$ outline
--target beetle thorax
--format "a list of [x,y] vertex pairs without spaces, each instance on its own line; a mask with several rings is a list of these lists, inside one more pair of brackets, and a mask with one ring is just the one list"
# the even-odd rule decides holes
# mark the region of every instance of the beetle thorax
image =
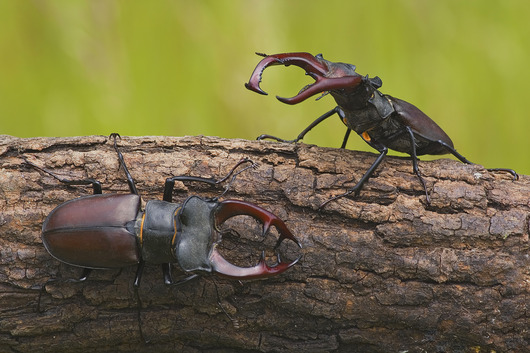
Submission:
[[174,242],[177,230],[175,218],[180,205],[163,201],[153,200],[146,203],[144,214],[140,213],[137,223],[137,232],[141,249],[141,253],[143,260],[147,263],[155,264],[170,263],[176,262],[176,258],[174,252],[172,243]]

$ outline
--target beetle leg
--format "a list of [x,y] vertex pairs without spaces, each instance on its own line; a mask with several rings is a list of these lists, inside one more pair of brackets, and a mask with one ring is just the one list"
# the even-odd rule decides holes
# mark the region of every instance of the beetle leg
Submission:
[[95,179],[87,178],[89,179],[72,180],[60,177],[52,172],[40,167],[24,158],[26,164],[40,171],[49,175],[60,182],[64,184],[69,186],[82,185],[92,185],[94,195],[95,194],[102,194],[102,190],[101,183]]
[[[225,181],[232,176],[232,178],[228,184],[224,191],[221,195],[216,197],[216,199],[224,195],[228,190],[232,183],[238,175],[249,168],[253,168],[257,166],[257,164],[248,158],[242,158],[229,172],[226,176],[218,180],[211,178],[207,178],[191,176],[176,176],[167,178],[165,183],[163,200],[168,202],[172,202],[172,195],[175,181],[182,181],[203,182],[212,185],[212,186],[217,185]],[[237,168],[244,163],[250,163],[252,164],[244,168],[236,173],[234,173]]]
[[[70,186],[79,185],[92,185],[94,195],[95,194],[102,194],[102,189],[101,184],[99,181],[90,178],[77,180],[72,180],[61,177],[45,169],[40,167],[33,163],[26,160],[25,161],[26,164],[34,168],[51,176],[55,179],[62,183]],[[131,193],[138,195],[138,192],[135,186],[134,181],[128,169],[124,160],[123,156],[117,146],[117,138],[121,139],[120,135],[116,133],[113,133],[108,137],[113,139],[114,147],[115,151],[117,152],[119,161],[121,166],[124,170]]]
[[[448,152],[452,154],[462,162],[466,164],[475,164],[468,160],[455,149],[446,143],[440,140],[437,140],[439,141],[435,141],[445,148]],[[486,170],[491,171],[501,171],[509,173],[513,176],[513,181],[518,180],[519,176],[518,175],[513,169],[505,168],[489,168]]]
[[271,55],[256,53],[261,56],[266,56],[258,64],[254,70],[248,83],[244,84],[246,88],[260,94],[266,95],[267,93],[260,88],[260,84],[263,71],[269,66],[280,65],[295,65],[305,70],[307,75],[311,76],[316,82],[303,88],[296,96],[289,98],[277,97],[277,99],[286,104],[297,104],[316,94],[332,90],[357,87],[363,81],[363,77],[359,75],[345,75],[341,74],[331,77],[334,73],[334,63],[324,60],[321,55],[314,56],[309,53],[301,52],[295,53],[286,53]]
[[137,302],[137,318],[139,333],[141,338],[146,344],[150,341],[146,339],[143,332],[142,325],[141,315],[142,303],[139,293],[139,288],[142,275],[145,264],[145,262],[141,259],[138,264],[135,276],[135,279],[133,283],[134,292]]
[[199,277],[199,275],[198,274],[194,274],[187,276],[182,279],[178,280],[174,282],[171,275],[171,264],[167,263],[163,263],[162,266],[164,282],[167,285],[180,285],[189,281],[195,278]]
[[[251,160],[252,159],[246,158],[242,158],[231,170],[226,176],[221,179],[217,181],[217,184],[221,183],[227,180],[231,175],[231,178],[222,194],[221,194],[217,197],[214,199],[218,199],[222,197],[227,192],[238,175],[243,172],[250,168],[255,168],[259,165]],[[241,165],[245,163],[251,163],[251,164],[242,169],[237,172],[234,171]]]
[[[301,248],[301,244],[294,236],[287,227],[283,221],[273,214],[262,208],[253,204],[237,200],[225,200],[219,204],[214,216],[215,226],[219,225],[230,218],[239,215],[247,215],[259,220],[263,223],[263,227],[262,234],[265,235],[272,225],[279,231],[279,238],[274,248],[277,249],[284,239],[289,239],[294,242]],[[210,255],[210,261],[214,272],[226,277],[237,279],[245,279],[264,278],[280,274],[298,262],[299,258],[291,262],[283,262],[278,255],[278,263],[270,267],[266,264],[264,252],[256,266],[243,268],[232,264],[222,257],[215,244]]]
[[347,142],[349,138],[350,134],[352,130],[349,128],[347,128],[347,130],[343,139],[343,142],[341,146],[341,149],[345,149]]
[[411,155],[413,166],[413,170],[414,172],[418,177],[424,189],[426,197],[426,201],[430,206],[430,196],[426,186],[425,180],[422,177],[418,167],[418,160],[416,152],[416,144],[413,131],[412,131],[410,127],[406,126],[405,128],[408,134],[409,134],[411,146]]
[[167,178],[164,186],[164,190],[163,201],[172,202],[172,195],[175,181],[184,181],[203,182],[212,185],[217,185],[216,180],[212,178],[208,178],[189,176],[175,176]]
[[61,281],[61,282],[78,283],[86,281],[88,277],[92,271],[92,269],[87,268],[83,268],[83,271],[81,275],[78,279],[72,279],[74,278],[66,279],[54,278],[50,279],[43,285],[42,285],[40,289],[38,298],[36,311],[41,314],[41,299],[43,294],[46,290],[46,287],[49,283]]
[[133,179],[127,167],[122,154],[118,148],[117,145],[117,141],[118,137],[121,141],[121,136],[117,133],[113,133],[108,137],[113,139],[114,141],[113,145],[116,152],[117,153],[120,164],[124,171],[126,175],[128,185],[131,193],[136,195],[140,195],[139,194],[137,190]]
[[234,327],[234,328],[238,329],[239,327],[239,321],[231,316],[222,305],[217,284],[217,279],[216,281],[215,277],[212,277],[216,293],[217,298],[217,302],[218,306],[232,323]]
[[323,121],[336,113],[339,114],[340,109],[338,106],[333,109],[327,112],[318,118],[314,121],[299,134],[296,139],[290,140],[286,140],[267,134],[263,134],[257,137],[257,140],[268,139],[272,139],[281,142],[291,143],[295,143],[303,139],[308,132],[312,130],[312,129]]
[[371,176],[375,170],[383,160],[387,153],[389,149],[385,146],[381,146],[378,150],[380,151],[380,155],[378,157],[374,162],[357,183],[355,186],[344,193],[333,197],[329,199],[323,203],[318,207],[319,210],[325,207],[330,202],[343,197],[349,195],[354,192],[358,192],[362,186]]

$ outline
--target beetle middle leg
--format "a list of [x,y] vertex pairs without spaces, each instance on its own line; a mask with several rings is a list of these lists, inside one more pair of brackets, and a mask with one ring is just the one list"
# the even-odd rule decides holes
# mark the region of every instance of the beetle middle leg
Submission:
[[[27,160],[25,160],[25,163],[33,168],[51,176],[52,177],[62,183],[69,186],[84,185],[92,185],[93,194],[102,194],[102,190],[101,183],[96,180],[91,178],[75,180],[64,178]],[[83,268],[82,275],[77,279],[73,278],[69,279],[51,279],[41,286],[37,303],[37,312],[41,312],[41,301],[43,293],[46,291],[46,286],[50,283],[60,281],[65,282],[78,283],[86,281],[86,280],[92,271],[92,269],[88,268]]]
[[[213,178],[209,178],[190,176],[183,175],[181,176],[175,176],[167,178],[164,187],[164,192],[163,201],[172,202],[173,198],[173,189],[176,181],[202,182],[214,186],[224,182],[231,177],[231,178],[222,194],[213,199],[217,199],[224,195],[228,190],[230,186],[238,175],[248,169],[256,166],[256,163],[247,158],[243,158],[229,171],[227,175],[218,180]],[[165,285],[180,285],[198,277],[199,275],[195,274],[188,276],[176,281],[173,280],[171,274],[171,264],[165,262],[162,266],[163,277]],[[236,170],[241,164],[250,163],[250,165],[236,172]]]
[[427,204],[430,204],[430,196],[426,186],[425,180],[422,177],[418,167],[418,160],[416,150],[416,142],[414,136],[414,134],[410,127],[405,127],[405,128],[410,138],[411,150],[411,155],[413,166],[413,170],[414,172],[418,177],[424,189],[426,197],[426,200]]
[[92,185],[93,190],[93,194],[102,194],[101,182],[91,178],[84,179],[74,180],[63,178],[58,175],[31,162],[26,159],[24,163],[44,173],[49,175],[60,182],[64,184],[69,186],[84,185]]
[[[355,186],[347,191],[346,193],[338,195],[326,201],[319,206],[319,210],[332,201],[358,191],[362,186],[371,176],[381,162],[388,151],[388,148],[384,144],[378,143],[372,140],[368,140],[362,137],[370,146],[376,149],[380,152],[380,155]],[[422,176],[418,166],[418,159],[416,149],[416,140],[414,136],[414,133],[411,128],[407,126],[403,131],[402,129],[386,139],[390,141],[398,138],[406,133],[409,137],[411,149],[409,153],[411,157],[413,166],[413,170],[419,179],[424,189],[427,203],[430,204],[430,196],[424,179]],[[349,135],[349,128],[344,139],[343,148]]]

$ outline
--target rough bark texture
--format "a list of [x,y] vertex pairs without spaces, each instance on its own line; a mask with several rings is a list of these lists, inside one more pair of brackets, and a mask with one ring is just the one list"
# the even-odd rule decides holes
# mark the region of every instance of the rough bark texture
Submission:
[[[42,297],[43,313],[35,311],[40,288],[50,277],[73,278],[79,276],[81,269],[59,263],[46,252],[39,236],[43,220],[56,205],[92,191],[85,187],[69,187],[23,164],[22,157],[69,178],[93,178],[102,181],[105,193],[129,192],[111,143],[104,136],[21,139],[0,135],[0,352],[301,352],[528,352],[530,341],[530,268],[529,247],[530,177],[524,176],[514,183],[508,174],[489,172],[479,165],[467,165],[448,159],[419,163],[431,193],[432,203],[426,206],[424,192],[407,159],[388,157],[358,196],[340,199],[317,213],[317,206],[331,196],[344,192],[374,162],[374,154],[297,144],[222,139],[210,137],[123,137],[119,144],[143,199],[161,199],[165,177],[176,175],[222,177],[241,157],[250,157],[260,165],[239,175],[225,198],[243,199],[268,209],[280,216],[304,245],[301,262],[282,275],[270,279],[243,282],[204,277],[173,288],[164,286],[159,266],[146,266],[140,290],[143,328],[150,344],[141,343],[137,328],[136,305],[132,284],[136,268],[94,272],[86,283],[51,282]],[[248,247],[257,247],[247,262],[256,262],[259,251],[259,225],[246,219],[232,225],[236,228],[223,250],[227,257],[248,257]],[[191,194],[214,196],[223,190],[192,184],[179,185],[173,195],[176,202]],[[221,305],[235,320],[231,322],[217,305],[216,282]]]

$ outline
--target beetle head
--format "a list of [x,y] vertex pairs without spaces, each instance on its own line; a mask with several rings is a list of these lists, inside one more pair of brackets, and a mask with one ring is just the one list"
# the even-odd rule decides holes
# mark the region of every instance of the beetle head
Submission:
[[250,267],[240,267],[231,263],[220,254],[217,247],[220,242],[218,231],[220,225],[230,218],[240,215],[248,215],[260,221],[263,225],[263,236],[273,226],[278,230],[279,238],[276,244],[275,249],[286,239],[293,241],[301,248],[300,244],[281,219],[264,209],[256,205],[242,201],[234,200],[227,200],[220,202],[207,200],[194,196],[186,200],[178,214],[178,228],[177,241],[175,245],[175,253],[180,266],[184,271],[191,272],[198,271],[215,273],[222,276],[234,279],[246,279],[267,278],[282,273],[295,264],[301,257],[291,262],[283,262],[278,255],[278,263],[272,266],[267,265],[263,256],[256,266]]
[[244,86],[248,89],[261,94],[267,94],[260,87],[262,73],[268,66],[281,65],[289,66],[294,65],[304,69],[307,75],[311,76],[316,82],[305,87],[295,96],[291,98],[276,97],[282,102],[289,104],[297,104],[316,94],[329,91],[332,93],[339,90],[349,92],[353,91],[364,82],[364,78],[355,72],[355,65],[343,63],[335,63],[324,59],[321,53],[316,56],[307,53],[302,52],[298,53],[287,53],[271,55],[257,54],[266,57],[259,62],[249,80]]

